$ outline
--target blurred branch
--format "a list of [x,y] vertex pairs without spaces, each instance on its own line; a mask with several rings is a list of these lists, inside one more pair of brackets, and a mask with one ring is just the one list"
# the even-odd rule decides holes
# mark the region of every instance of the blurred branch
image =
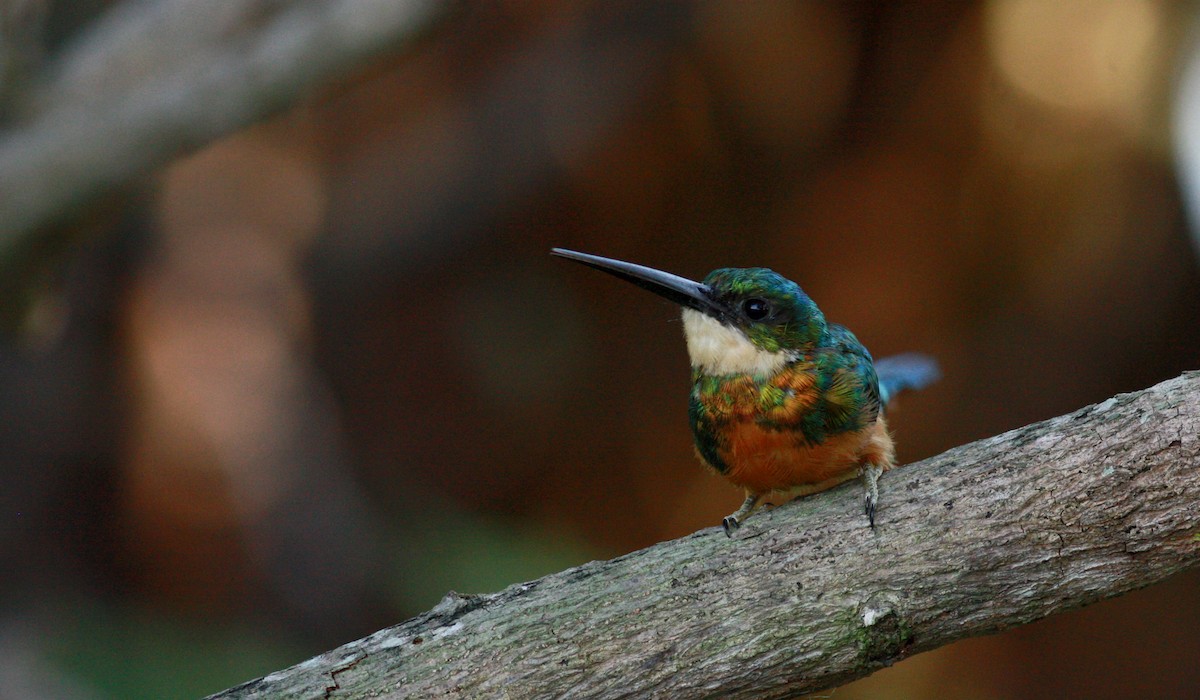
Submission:
[[886,475],[878,531],[863,527],[860,491],[848,487],[794,503],[751,520],[732,541],[715,527],[609,561],[588,564],[492,594],[462,597],[452,593],[430,612],[295,666],[211,697],[227,700],[258,698],[417,697],[794,697],[848,682],[911,655],[969,636],[989,634],[1155,583],[1200,561],[1200,373],[1193,372],[1144,390],[955,449]]
[[6,257],[29,232],[55,222],[88,199],[168,161],[172,156],[253,122],[285,106],[322,83],[342,75],[381,51],[396,48],[430,25],[435,4],[427,0],[157,0],[125,0],[86,30],[82,39],[57,58],[24,103],[8,110],[24,117],[0,135],[0,258]]
[[20,92],[33,69],[40,63],[42,56],[42,34],[47,5],[46,0],[9,0],[0,4],[0,120],[7,116],[7,104]]

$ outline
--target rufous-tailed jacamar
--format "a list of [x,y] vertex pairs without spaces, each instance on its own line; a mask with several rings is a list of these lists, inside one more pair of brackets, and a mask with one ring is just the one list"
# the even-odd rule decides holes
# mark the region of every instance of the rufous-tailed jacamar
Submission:
[[866,490],[865,513],[874,528],[879,476],[894,465],[894,447],[884,419],[884,408],[898,391],[921,388],[939,377],[936,362],[920,354],[899,355],[875,362],[860,341],[844,326],[827,322],[818,307],[797,284],[766,268],[724,268],[713,271],[700,283],[652,268],[593,255],[555,248],[552,253],[617,276],[683,306],[683,323],[692,370],[689,416],[699,460],[745,491],[744,504],[722,522],[728,536],[771,494],[798,496],[819,492],[860,475]]

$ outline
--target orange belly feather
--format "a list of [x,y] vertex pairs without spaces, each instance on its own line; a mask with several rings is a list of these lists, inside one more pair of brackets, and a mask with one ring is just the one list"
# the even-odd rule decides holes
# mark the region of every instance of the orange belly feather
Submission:
[[886,470],[894,464],[894,447],[882,416],[875,423],[861,430],[830,436],[817,445],[806,445],[798,443],[794,434],[787,431],[767,430],[750,421],[736,423],[725,428],[726,446],[721,455],[728,467],[723,476],[752,493],[763,494],[774,491],[808,494],[830,488],[858,475],[860,466],[871,462]]

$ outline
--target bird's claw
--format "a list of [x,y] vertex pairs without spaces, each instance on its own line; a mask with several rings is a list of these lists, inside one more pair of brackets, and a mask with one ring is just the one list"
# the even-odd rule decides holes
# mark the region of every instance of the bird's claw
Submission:
[[734,532],[740,527],[740,523],[738,519],[732,515],[724,518],[722,523],[724,531],[728,538],[732,538]]
[[866,464],[862,471],[862,479],[866,488],[865,501],[865,512],[868,518],[870,529],[875,530],[875,514],[879,496],[878,481],[883,469],[876,465],[872,464]]

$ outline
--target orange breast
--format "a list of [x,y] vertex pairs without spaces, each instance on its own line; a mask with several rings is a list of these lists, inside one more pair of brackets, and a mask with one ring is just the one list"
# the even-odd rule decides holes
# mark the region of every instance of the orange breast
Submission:
[[755,493],[793,490],[799,487],[819,485],[826,489],[856,475],[861,464],[869,461],[887,469],[893,464],[893,447],[885,423],[881,420],[862,430],[831,436],[818,445],[805,445],[791,432],[766,430],[749,420],[728,426],[725,433],[727,449],[722,450],[722,457],[729,468],[725,475],[733,483]]

